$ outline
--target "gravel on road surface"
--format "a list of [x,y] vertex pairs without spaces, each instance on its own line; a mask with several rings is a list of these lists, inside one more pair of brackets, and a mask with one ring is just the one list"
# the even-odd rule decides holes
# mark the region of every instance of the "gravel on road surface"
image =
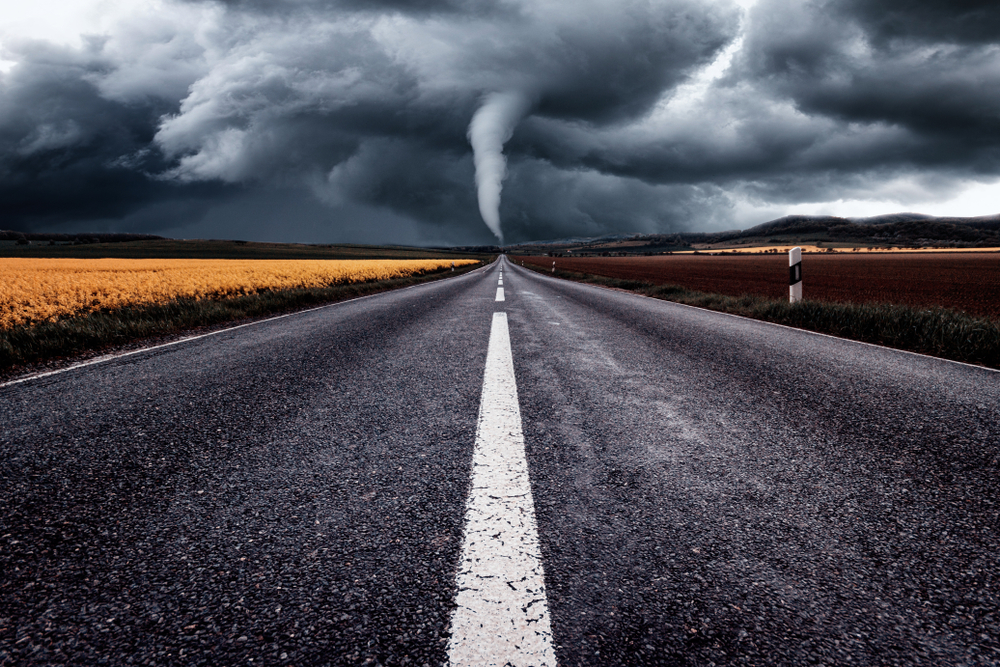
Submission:
[[[502,261],[464,276],[350,302],[0,388],[0,665],[445,665],[491,323],[495,312],[506,313],[556,660],[561,665],[993,665],[1000,657],[1000,373],[846,341],[600,288],[552,279]],[[501,265],[505,301],[495,301]]]

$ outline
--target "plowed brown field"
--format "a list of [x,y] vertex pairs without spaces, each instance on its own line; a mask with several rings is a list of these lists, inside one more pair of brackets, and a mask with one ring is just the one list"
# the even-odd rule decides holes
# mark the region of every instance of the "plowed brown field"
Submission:
[[[941,306],[977,315],[1000,318],[1000,253],[936,254],[898,254],[861,255],[803,255],[803,292],[806,299],[859,303],[893,303],[920,307]],[[658,284],[675,284],[692,290],[736,296],[752,294],[781,298],[788,297],[788,257],[784,254],[772,256],[736,256],[678,255],[642,257],[553,258],[558,269],[622,279],[636,279]],[[546,269],[552,267],[553,257],[511,257]]]

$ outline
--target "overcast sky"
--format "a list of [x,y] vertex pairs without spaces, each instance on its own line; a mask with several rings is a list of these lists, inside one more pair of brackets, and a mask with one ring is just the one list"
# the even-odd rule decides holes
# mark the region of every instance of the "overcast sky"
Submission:
[[963,0],[758,0],[229,0],[34,0],[5,5],[0,26],[0,228],[36,231],[124,231],[172,236],[315,242],[442,244],[493,243],[499,231],[507,242],[613,233],[695,231],[744,228],[790,213],[866,216],[907,210],[948,216],[1000,213],[1000,3]]

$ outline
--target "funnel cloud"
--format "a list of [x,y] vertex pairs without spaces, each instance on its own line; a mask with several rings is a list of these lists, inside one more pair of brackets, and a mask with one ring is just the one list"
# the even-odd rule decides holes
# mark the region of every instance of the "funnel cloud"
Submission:
[[515,126],[524,116],[528,108],[528,98],[520,93],[490,93],[473,116],[467,134],[474,151],[475,177],[477,188],[479,209],[483,220],[502,245],[503,235],[499,212],[502,183],[507,174],[506,159],[502,152],[503,145],[511,138]]

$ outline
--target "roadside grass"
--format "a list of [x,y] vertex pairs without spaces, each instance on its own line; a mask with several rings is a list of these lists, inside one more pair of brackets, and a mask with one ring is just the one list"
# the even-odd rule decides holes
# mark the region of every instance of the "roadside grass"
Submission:
[[548,269],[525,264],[524,267],[555,277],[626,290],[665,300],[884,346],[994,368],[1000,368],[1000,322],[940,307],[920,308],[894,304],[825,302],[805,300],[795,304],[782,300],[753,295],[733,296],[700,292],[673,285],[656,285],[643,281],[618,279],[557,269],[554,274]]
[[0,374],[9,375],[24,366],[125,345],[144,339],[175,334],[187,330],[241,320],[259,318],[341,301],[463,274],[482,266],[482,262],[453,270],[447,268],[390,280],[353,283],[320,288],[269,291],[223,299],[179,299],[165,304],[100,311],[81,316],[0,330]]

